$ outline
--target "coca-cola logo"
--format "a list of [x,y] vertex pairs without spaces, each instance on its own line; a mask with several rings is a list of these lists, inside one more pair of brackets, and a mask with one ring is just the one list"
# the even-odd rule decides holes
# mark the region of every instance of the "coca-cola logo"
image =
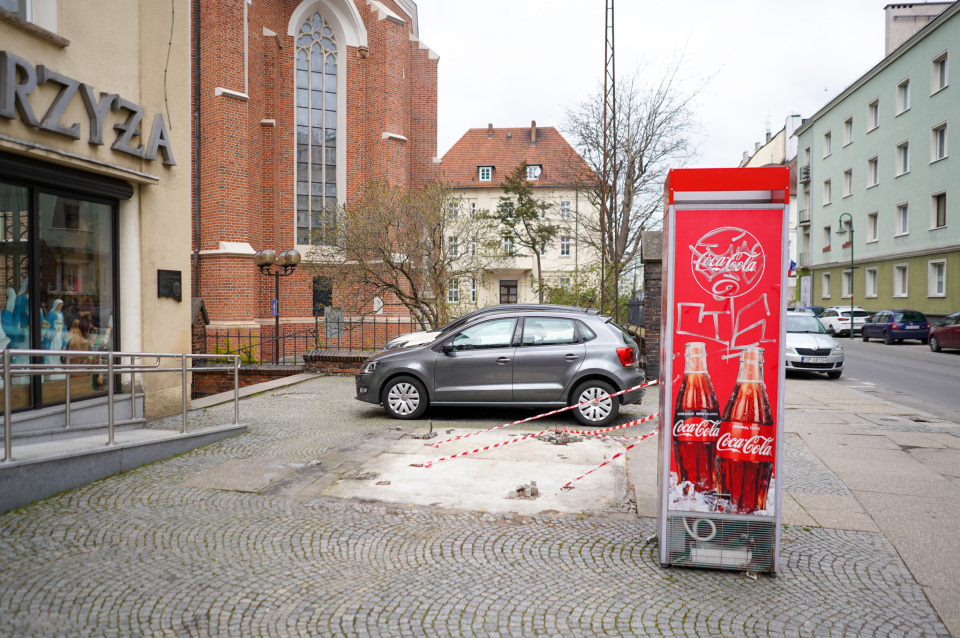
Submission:
[[703,290],[718,299],[738,297],[752,290],[758,282],[764,270],[765,258],[761,244],[752,234],[745,230],[732,227],[725,227],[710,231],[701,237],[695,245],[691,246],[691,265],[694,278]]
[[760,435],[754,435],[749,438],[736,438],[727,431],[717,439],[717,452],[729,452],[738,453],[758,460],[763,459],[773,460],[773,449],[774,437],[767,437]]
[[687,419],[685,420],[677,420],[674,425],[673,430],[673,437],[700,440],[708,440],[715,439],[719,434],[720,420],[694,419]]

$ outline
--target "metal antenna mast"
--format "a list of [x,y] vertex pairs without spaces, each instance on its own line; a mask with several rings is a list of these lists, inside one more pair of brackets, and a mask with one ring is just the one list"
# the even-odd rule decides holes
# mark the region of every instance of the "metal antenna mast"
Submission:
[[608,251],[607,222],[611,208],[611,200],[615,198],[616,189],[615,185],[616,179],[612,177],[615,172],[616,120],[614,34],[614,0],[606,0],[605,15],[605,30],[603,132],[603,163],[601,179],[600,216],[601,253],[600,300],[601,311],[606,311],[606,270]]

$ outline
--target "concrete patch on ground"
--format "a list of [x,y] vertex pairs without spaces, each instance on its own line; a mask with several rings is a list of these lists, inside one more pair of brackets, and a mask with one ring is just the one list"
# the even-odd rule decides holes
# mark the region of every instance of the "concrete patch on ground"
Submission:
[[[445,508],[516,513],[531,515],[546,511],[567,513],[598,512],[615,505],[626,499],[626,484],[623,455],[576,484],[571,491],[560,491],[563,485],[604,463],[623,450],[623,445],[613,441],[588,437],[584,441],[563,446],[532,439],[457,459],[439,462],[428,468],[411,466],[516,438],[517,432],[498,431],[482,434],[436,448],[427,446],[422,440],[402,439],[322,491],[323,495]],[[537,498],[507,498],[516,493],[516,487],[536,481],[540,494]],[[357,480],[356,476],[376,476],[369,480]],[[453,434],[467,433],[460,429]]]
[[273,459],[261,459],[254,458],[228,461],[191,477],[180,484],[184,486],[243,492],[259,492],[304,465],[303,463],[286,463]]

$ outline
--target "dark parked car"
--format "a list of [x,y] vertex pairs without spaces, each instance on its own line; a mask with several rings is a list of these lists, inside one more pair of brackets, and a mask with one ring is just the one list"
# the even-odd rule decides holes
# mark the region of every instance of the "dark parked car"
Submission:
[[926,344],[929,333],[929,324],[922,312],[903,309],[896,310],[882,310],[869,317],[862,327],[862,338],[865,342],[872,338],[882,338],[887,345],[906,339],[917,339]]
[[930,330],[929,337],[929,347],[934,352],[940,352],[942,348],[960,349],[960,312],[955,312],[944,318]]
[[644,383],[645,373],[638,366],[638,349],[632,337],[608,318],[592,314],[557,311],[523,312],[514,311],[481,316],[429,344],[379,352],[365,362],[356,378],[357,400],[383,405],[390,417],[404,419],[420,418],[430,405],[467,406],[508,406],[550,409],[596,400],[572,411],[581,424],[600,426],[608,424],[616,418],[621,404],[635,403],[643,398],[642,388],[613,398],[607,395]]

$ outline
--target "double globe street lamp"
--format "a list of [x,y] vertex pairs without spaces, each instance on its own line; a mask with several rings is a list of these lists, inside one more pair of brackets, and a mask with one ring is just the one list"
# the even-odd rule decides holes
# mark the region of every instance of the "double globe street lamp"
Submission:
[[[850,234],[849,240],[850,252],[850,277],[849,281],[850,303],[850,329],[849,334],[851,341],[854,337],[854,242],[854,233],[852,215],[849,213],[841,213],[839,220],[839,227],[836,232],[838,236],[842,236],[849,232]],[[847,217],[848,229],[844,227],[844,218]]]
[[275,296],[272,307],[272,312],[275,318],[275,363],[280,363],[280,324],[279,301],[279,277],[291,275],[301,260],[301,255],[297,250],[293,249],[282,252],[278,254],[274,250],[268,249],[258,250],[254,255],[254,262],[262,274],[275,277]]

